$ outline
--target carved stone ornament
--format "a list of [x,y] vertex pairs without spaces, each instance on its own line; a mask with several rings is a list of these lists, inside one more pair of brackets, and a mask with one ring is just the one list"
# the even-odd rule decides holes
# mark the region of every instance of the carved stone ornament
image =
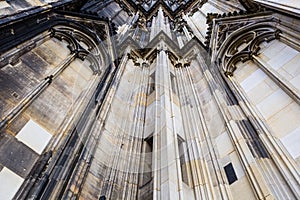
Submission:
[[228,76],[232,75],[236,68],[236,63],[240,62],[240,61],[244,62],[251,59],[253,55],[257,55],[260,49],[259,45],[263,42],[269,42],[279,37],[280,30],[274,28],[272,23],[252,23],[245,27],[232,32],[222,39],[225,41],[220,45],[219,50],[216,54],[215,60],[219,66],[224,72]]

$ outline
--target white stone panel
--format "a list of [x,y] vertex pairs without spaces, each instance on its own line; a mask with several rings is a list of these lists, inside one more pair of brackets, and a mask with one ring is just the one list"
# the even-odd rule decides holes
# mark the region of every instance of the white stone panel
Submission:
[[287,46],[281,50],[278,54],[268,61],[268,63],[272,68],[276,70],[278,69],[287,63],[295,57],[298,53],[296,50],[288,46]]
[[245,91],[247,93],[252,89],[259,84],[264,80],[265,80],[266,76],[266,75],[261,69],[258,69],[254,72],[247,78],[243,81],[242,81],[240,85],[241,85],[241,86]]
[[90,80],[93,75],[93,72],[91,68],[89,67],[91,63],[86,60],[83,61],[79,59],[76,59],[73,61],[74,65],[73,69],[77,72],[77,75],[83,78],[88,81],[89,80]]
[[300,91],[300,73],[299,75],[292,79],[291,82],[292,85],[299,90],[299,91],[296,92],[299,92]]
[[[191,19],[194,23],[197,28],[197,29],[200,33],[200,36],[201,38],[205,36],[206,35],[206,31],[208,26],[206,23],[206,19],[205,15],[201,14],[200,12],[196,12],[191,18]],[[197,33],[196,34],[197,36]]]
[[46,146],[50,140],[52,136],[50,133],[49,133],[44,129],[38,125],[38,124],[31,120],[30,119],[27,123],[16,136],[17,139],[25,144],[31,148],[39,154],[41,154]]
[[61,58],[63,59],[67,57],[70,53],[70,51],[67,46],[68,46],[68,43],[64,41],[62,41],[62,42],[55,38],[52,38],[48,40],[44,43],[51,51],[55,52],[59,52],[56,54]]
[[300,144],[299,146],[300,140],[300,127],[299,127],[286,136],[282,138],[281,137],[281,141],[287,150],[294,159],[298,158],[300,155]]
[[[261,52],[262,58],[269,58],[269,59],[273,58],[279,54],[286,46],[287,45],[277,40],[272,40],[271,42],[267,43],[263,43],[260,45],[262,49]],[[269,61],[265,59],[263,59],[266,61]]]
[[268,121],[270,126],[274,132],[274,133],[277,138],[281,138],[284,137],[300,126],[300,109],[299,105],[295,102],[293,102],[280,111],[274,115]]
[[255,105],[258,104],[271,94],[274,92],[267,82],[265,81],[262,82],[250,91],[249,91],[248,95],[250,99]]
[[295,73],[294,75],[292,75],[283,67],[277,70],[278,74],[282,77],[284,77],[285,80],[289,81],[295,77]]
[[237,81],[240,83],[246,79],[247,78],[254,72],[259,68],[257,66],[253,61],[249,60],[245,62],[238,62],[236,65],[237,69],[234,71],[234,75]]
[[291,99],[282,89],[279,89],[271,95],[269,96],[259,104],[258,103],[257,107],[266,120],[267,119],[273,115],[278,112],[290,103],[291,103],[292,100]]
[[12,199],[22,184],[22,182],[25,180],[7,168],[5,166],[0,173],[0,199],[3,200],[8,200]]
[[183,182],[182,187],[183,185],[183,191],[184,199],[195,199],[195,197],[193,189],[191,188]]
[[300,52],[298,52],[297,56],[296,56],[292,59],[286,64],[283,66],[283,70],[284,68],[291,76],[295,77],[300,74],[300,69],[299,65],[300,61]]
[[244,176],[237,181],[230,185],[231,193],[232,191],[233,200],[254,200],[256,199],[247,178]]
[[223,133],[216,138],[216,144],[221,158],[222,158],[227,155],[235,149],[233,147],[231,141],[227,133],[228,132],[225,132]]

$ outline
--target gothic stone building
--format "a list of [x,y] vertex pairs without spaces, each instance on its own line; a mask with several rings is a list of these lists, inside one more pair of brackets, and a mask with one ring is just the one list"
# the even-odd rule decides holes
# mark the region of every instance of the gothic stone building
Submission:
[[119,199],[166,200],[233,200],[276,199],[285,200],[300,199],[300,0],[145,0],[0,0],[0,199],[30,199],[115,200]]

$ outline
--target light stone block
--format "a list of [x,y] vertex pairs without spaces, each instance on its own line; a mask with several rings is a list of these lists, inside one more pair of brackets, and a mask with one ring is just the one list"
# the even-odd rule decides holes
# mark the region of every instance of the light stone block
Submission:
[[297,56],[296,56],[283,66],[283,70],[284,68],[290,75],[294,77],[300,74],[300,65],[299,67],[300,59],[300,53],[298,53]]
[[262,58],[267,57],[268,59],[268,60],[264,60],[264,61],[268,61],[271,58],[273,58],[279,54],[286,46],[287,45],[277,40],[272,40],[271,42],[262,44],[260,45],[262,49],[260,52],[263,56]]
[[220,159],[219,158],[219,162],[220,166],[225,166],[229,163],[231,162],[230,155],[230,154],[226,156]]
[[299,90],[297,91],[296,91],[299,95],[300,93],[300,74],[294,78],[290,81],[293,86],[297,89]]
[[46,146],[50,140],[52,136],[50,133],[49,133],[43,128],[38,124],[31,120],[30,119],[27,123],[16,136],[17,139],[22,142],[28,146],[32,149],[39,154],[41,154]]
[[161,184],[161,199],[166,199],[175,200],[179,199],[179,192],[177,187],[177,183],[175,182],[169,181],[167,181]]
[[299,126],[300,126],[300,109],[299,105],[295,102],[293,102],[279,112],[277,113],[268,120],[270,126],[275,134],[275,135],[277,138],[281,138],[285,136],[295,129]]
[[33,6],[41,6],[45,3],[41,3],[44,1],[36,0],[25,0]]
[[168,182],[165,182],[161,184],[161,199],[167,198],[167,200],[170,192],[169,189]]
[[245,91],[247,93],[252,89],[258,85],[259,84],[266,79],[267,76],[266,75],[261,69],[257,69],[257,70],[250,75],[250,76],[240,83],[241,86]]
[[145,126],[144,131],[144,139],[145,139],[151,136],[151,134],[152,136],[154,131],[155,125],[153,122],[152,124]]
[[62,75],[63,77],[63,79],[67,80],[70,84],[70,86],[68,87],[70,94],[74,94],[72,96],[72,102],[74,102],[82,90],[88,86],[88,80],[83,77],[82,74],[84,73],[76,72],[75,69],[79,67],[77,67],[76,63],[72,62],[69,66],[69,67],[65,69]]
[[279,87],[271,78],[266,78],[265,81],[267,83],[271,90],[273,90],[273,92],[277,91]]
[[234,151],[234,149],[232,145],[232,143],[229,137],[227,132],[225,132],[223,133],[216,138],[216,143],[220,157],[222,158],[227,155],[233,151]]
[[220,113],[216,114],[212,116],[211,115],[211,120],[206,123],[207,125],[208,131],[209,131],[212,138],[218,137],[217,136],[221,133],[222,133],[225,127],[224,124],[224,120],[220,114],[218,114]]
[[183,182],[182,187],[183,185],[183,195],[184,197],[182,198],[187,199],[195,199],[195,195],[193,189],[191,188]]
[[51,51],[55,52],[57,56],[63,59],[68,57],[70,55],[70,51],[67,46],[68,46],[68,44],[65,40],[61,41],[55,38],[50,38],[52,39],[48,40],[46,46],[47,46],[52,49],[51,50]]
[[24,180],[24,179],[19,176],[7,168],[5,167],[1,170],[0,175],[0,199],[3,200],[8,200],[12,199],[22,184]]
[[263,62],[267,62],[271,59],[270,58],[263,54],[258,54],[257,56],[259,59],[265,61]]
[[281,50],[279,53],[267,62],[273,69],[277,70],[293,59],[298,53],[296,50],[288,46],[287,46]]
[[200,10],[204,13],[206,14],[207,13],[216,13],[220,14],[224,13],[220,10],[214,5],[210,3],[207,3],[203,5]]
[[243,62],[238,62],[236,65],[237,69],[234,72],[235,77],[238,82],[241,82],[247,78],[247,77],[258,69],[257,65],[252,61],[250,59],[249,61]]
[[282,67],[283,68],[278,69],[277,71],[280,76],[289,81],[290,80],[294,77],[294,76],[288,73],[287,70]]
[[89,79],[93,76],[93,72],[92,69],[88,66],[92,63],[89,63],[89,62],[85,60],[86,61],[82,61],[78,59],[77,59],[73,61],[72,64],[73,69],[78,73],[78,76],[82,76],[85,80],[91,80]]
[[299,156],[296,160],[296,162],[299,168],[300,166],[300,158]]
[[265,82],[267,81],[263,81],[251,90],[248,92],[248,96],[253,104],[256,105],[260,103],[262,101],[273,92],[270,86]]
[[291,103],[292,99],[281,89],[278,89],[277,91],[270,95],[264,100],[259,104],[258,103],[257,107],[265,119],[267,119],[271,117],[273,115],[278,112],[290,103]]
[[243,177],[237,181],[233,183],[230,187],[232,194],[234,200],[241,200],[239,199],[248,200],[254,200],[256,199],[249,183],[248,179],[245,176]]
[[289,134],[284,137],[280,139],[283,144],[287,150],[294,159],[297,159],[300,155],[300,144],[299,146],[300,140],[300,126],[297,128]]

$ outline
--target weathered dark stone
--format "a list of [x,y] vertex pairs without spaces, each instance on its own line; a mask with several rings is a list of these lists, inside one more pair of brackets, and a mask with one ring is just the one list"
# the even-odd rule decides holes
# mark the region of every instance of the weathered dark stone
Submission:
[[12,136],[7,134],[2,134],[0,137],[0,164],[8,168],[15,173],[24,178],[26,177],[37,160],[39,155],[27,146]]
[[39,74],[37,75],[45,76],[45,72],[47,68],[48,64],[47,62],[46,62],[40,57],[36,54],[32,52],[28,52],[28,53],[21,57],[22,61],[23,62],[28,66],[35,72],[37,72],[33,74]]

